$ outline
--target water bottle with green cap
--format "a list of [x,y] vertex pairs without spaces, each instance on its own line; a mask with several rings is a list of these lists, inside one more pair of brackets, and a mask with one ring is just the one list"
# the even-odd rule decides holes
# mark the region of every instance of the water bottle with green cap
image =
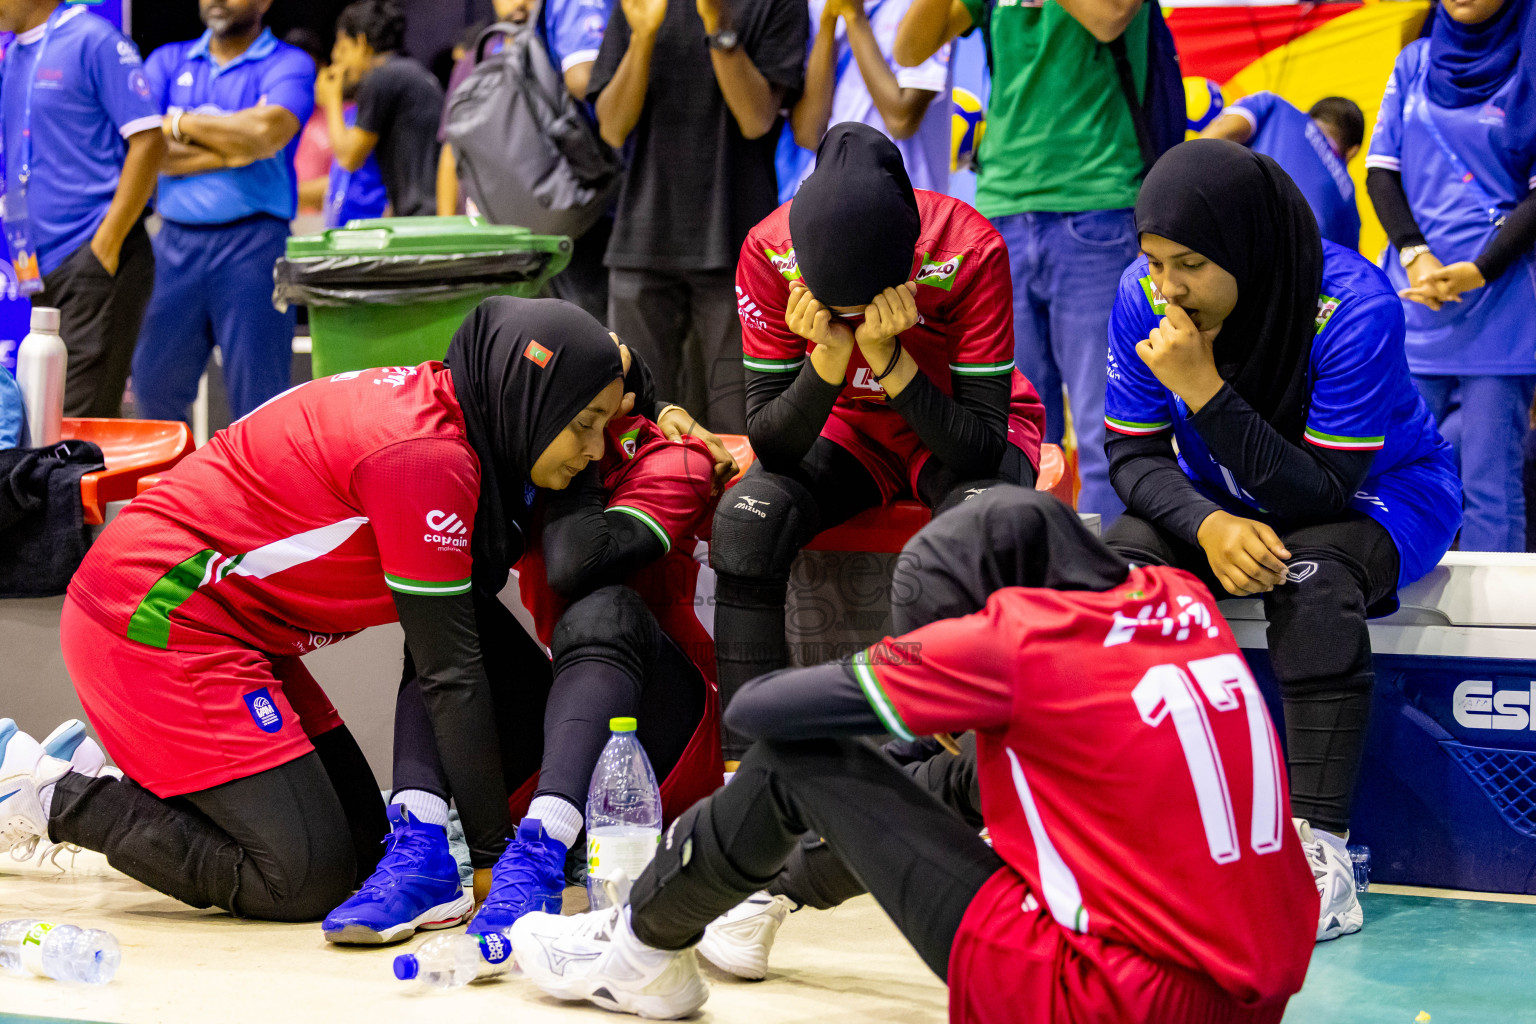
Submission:
[[637,722],[633,717],[617,717],[610,719],[611,736],[598,760],[589,789],[586,819],[588,851],[588,893],[592,909],[601,909],[611,904],[603,882],[621,867],[630,880],[636,879],[654,855],[661,835],[662,805],[656,777],[647,756],[636,735]]

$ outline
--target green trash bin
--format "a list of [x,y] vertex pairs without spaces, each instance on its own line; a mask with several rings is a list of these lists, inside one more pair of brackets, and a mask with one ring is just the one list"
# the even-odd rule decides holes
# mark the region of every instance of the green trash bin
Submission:
[[534,296],[570,261],[571,241],[565,236],[535,235],[525,228],[491,224],[476,216],[357,219],[338,229],[288,239],[286,257],[275,266],[274,305],[305,304],[309,309],[313,370],[315,377],[379,366],[408,366],[443,357],[454,332],[479,302],[492,295]]

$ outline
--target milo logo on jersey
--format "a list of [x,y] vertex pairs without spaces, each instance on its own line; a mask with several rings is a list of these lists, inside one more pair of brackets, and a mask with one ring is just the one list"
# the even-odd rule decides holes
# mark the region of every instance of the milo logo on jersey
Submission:
[[1341,300],[1336,298],[1319,294],[1317,310],[1315,320],[1315,333],[1320,335],[1339,307]]
[[792,246],[781,254],[765,246],[763,251],[765,256],[785,280],[789,282],[800,280],[802,276],[798,264],[797,254]]
[[930,254],[925,253],[916,277],[917,284],[939,288],[946,291],[952,290],[964,256],[958,255],[941,262],[931,262]]
[[1139,282],[1154,314],[1160,316],[1164,315],[1166,309],[1167,301],[1149,275],[1141,278]]

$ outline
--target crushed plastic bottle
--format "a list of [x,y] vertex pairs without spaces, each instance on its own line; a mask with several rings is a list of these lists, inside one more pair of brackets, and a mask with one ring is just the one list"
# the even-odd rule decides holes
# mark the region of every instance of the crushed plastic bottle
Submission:
[[600,757],[591,780],[587,806],[586,825],[588,841],[588,891],[591,910],[608,908],[612,904],[603,883],[621,868],[631,881],[637,878],[655,855],[662,828],[662,803],[655,775],[646,753],[637,738],[635,718],[622,717],[610,719],[611,736]]
[[62,981],[104,985],[113,978],[121,960],[121,950],[115,938],[105,931],[27,919],[17,919],[0,923],[0,971],[19,976],[33,975]]
[[480,979],[494,977],[510,971],[514,965],[511,942],[503,933],[492,931],[478,935],[460,933],[437,936],[423,944],[415,953],[396,956],[394,962],[394,975],[401,981],[417,981],[421,986],[439,989],[458,988]]

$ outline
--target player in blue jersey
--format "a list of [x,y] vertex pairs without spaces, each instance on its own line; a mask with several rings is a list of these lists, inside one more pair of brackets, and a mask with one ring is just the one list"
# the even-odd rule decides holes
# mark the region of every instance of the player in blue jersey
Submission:
[[1345,97],[1325,97],[1304,113],[1273,92],[1261,91],[1237,101],[1201,133],[1203,137],[1229,139],[1273,158],[1294,181],[1314,211],[1323,239],[1354,249],[1358,248],[1361,224],[1353,184],[1346,167],[1362,147],[1365,120],[1359,106]]
[[1457,450],[1466,491],[1461,550],[1523,551],[1526,545],[1521,449],[1536,383],[1536,133],[1536,18],[1529,0],[1456,0],[1435,11],[1431,37],[1408,44],[1395,63],[1366,159],[1368,192],[1394,247],[1384,266],[1404,301],[1409,366],[1429,406]]
[[1136,564],[1173,564],[1197,574],[1216,594],[1263,595],[1271,663],[1284,700],[1292,815],[1308,823],[1302,833],[1321,901],[1319,940],[1358,930],[1362,920],[1345,843],[1374,680],[1366,618],[1395,608],[1395,590],[1427,572],[1447,550],[1460,524],[1460,489],[1450,455],[1408,373],[1401,305],[1385,275],[1354,251],[1323,241],[1304,196],[1274,160],[1227,141],[1198,139],[1170,149],[1151,170],[1137,199],[1136,218],[1143,255],[1123,274],[1111,320],[1105,424],[1112,483],[1128,508],[1105,537],[1109,546]]

